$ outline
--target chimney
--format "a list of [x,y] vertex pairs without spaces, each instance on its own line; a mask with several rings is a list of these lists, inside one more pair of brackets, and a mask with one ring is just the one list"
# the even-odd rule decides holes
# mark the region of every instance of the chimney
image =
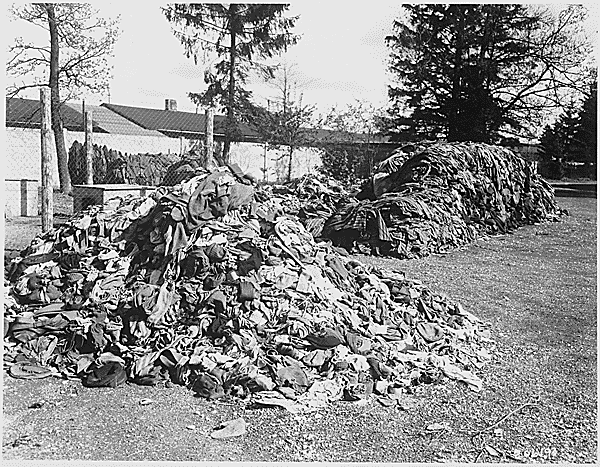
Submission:
[[165,99],[165,110],[168,111],[177,111],[177,101],[174,99]]

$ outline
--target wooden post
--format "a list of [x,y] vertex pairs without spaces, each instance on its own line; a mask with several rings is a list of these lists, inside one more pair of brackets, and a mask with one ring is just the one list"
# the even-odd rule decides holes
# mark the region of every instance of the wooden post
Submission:
[[92,114],[91,110],[86,110],[84,115],[85,123],[85,136],[86,158],[86,184],[90,185],[94,185],[93,174],[93,157],[94,153],[93,144],[93,123]]
[[213,159],[214,149],[214,107],[210,106],[206,108],[205,119],[205,132],[206,152],[205,156],[207,164],[210,164]]
[[267,149],[268,143],[264,142],[264,153],[263,158],[264,156],[263,163],[263,181],[268,182],[268,174],[267,155]]
[[50,96],[50,89],[43,86],[40,90],[41,118],[41,174],[42,196],[42,204],[41,208],[42,214],[42,231],[45,232],[53,228],[53,197],[52,174],[52,169],[50,149],[51,145],[51,119]]

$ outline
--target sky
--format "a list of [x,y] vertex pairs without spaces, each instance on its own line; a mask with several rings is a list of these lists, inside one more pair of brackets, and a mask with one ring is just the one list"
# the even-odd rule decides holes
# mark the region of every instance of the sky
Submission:
[[[300,40],[281,57],[281,61],[294,66],[301,89],[303,103],[314,105],[321,114],[335,106],[341,107],[361,99],[376,106],[383,106],[387,98],[387,52],[384,39],[391,32],[393,20],[400,12],[400,3],[388,0],[376,0],[370,8],[366,8],[364,3],[333,0],[291,2],[289,16],[300,15],[293,32],[302,36]],[[164,3],[131,1],[103,1],[94,3],[103,17],[121,16],[120,27],[122,31],[114,50],[113,67],[109,96],[86,96],[86,102],[93,104],[108,102],[115,104],[153,108],[164,108],[164,99],[176,99],[178,110],[195,112],[197,107],[187,98],[187,92],[199,92],[204,88],[203,77],[205,65],[186,58],[182,47],[160,9]],[[266,106],[266,99],[275,92],[265,84],[255,83],[251,88],[257,101]],[[7,34],[10,43],[13,36],[31,34],[19,24],[9,23]],[[37,98],[40,94],[35,92],[21,97]]]
[[[392,30],[393,20],[400,15],[400,2],[388,0],[357,1],[321,0],[291,1],[290,15],[299,15],[294,32],[302,38],[281,57],[282,61],[295,66],[304,104],[315,105],[319,113],[324,113],[332,107],[342,107],[360,100],[381,108],[386,104],[389,79],[387,71],[388,52],[384,39]],[[162,109],[165,99],[175,99],[179,110],[194,112],[196,107],[187,96],[187,92],[199,92],[204,88],[203,77],[205,66],[185,57],[183,48],[171,30],[171,25],[160,10],[161,3],[154,1],[120,1],[93,2],[103,17],[121,16],[120,28],[122,32],[114,50],[110,95],[84,97],[91,105],[106,102],[115,104]],[[18,35],[28,36],[32,31],[17,23],[7,23],[5,34],[10,43]],[[273,94],[272,88],[255,83],[251,87],[257,102],[266,106],[266,99]],[[39,98],[39,93],[34,91],[21,97]],[[591,16],[597,21],[597,7]],[[597,30],[596,21],[592,29]]]

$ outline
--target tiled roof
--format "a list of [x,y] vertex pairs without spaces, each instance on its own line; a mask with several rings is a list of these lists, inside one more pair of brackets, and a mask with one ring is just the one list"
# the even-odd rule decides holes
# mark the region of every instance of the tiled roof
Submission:
[[[142,108],[103,103],[102,106],[113,111],[134,123],[146,129],[159,131],[167,136],[177,136],[198,137],[204,135],[205,121],[205,114],[178,111]],[[346,133],[321,129],[316,130],[310,130],[312,140],[318,142],[348,139],[352,142],[388,143],[389,138],[376,135],[358,134],[350,135]],[[238,125],[242,135],[242,139],[248,141],[259,141],[260,138],[256,130],[246,124],[242,123]],[[225,116],[215,114],[214,121],[214,135],[224,135]]]
[[[196,113],[135,107],[104,103],[99,106],[86,105],[92,112],[93,132],[127,135],[146,136],[160,136],[198,138],[204,137],[205,115]],[[14,98],[6,100],[6,127],[40,128],[40,100]],[[389,138],[377,135],[351,134],[323,129],[311,129],[309,139],[314,143],[325,143],[329,141],[341,142],[345,140],[350,144],[368,141],[373,144],[389,143]],[[67,103],[63,108],[63,123],[66,130],[83,132],[82,104],[78,103]],[[239,124],[243,141],[261,141],[257,131],[246,124]],[[226,116],[214,115],[214,136],[222,136]]]
[[[86,104],[86,109],[91,110],[93,122],[95,122],[109,133],[113,134],[128,135],[151,136],[165,136],[158,131],[145,129],[105,107]],[[73,103],[67,103],[68,106],[76,110],[81,109],[81,104]]]
[[[200,135],[204,135],[205,127],[205,115],[196,113],[168,110],[142,108],[103,103],[102,106],[113,111],[134,123],[146,129],[159,131],[170,136],[180,135],[185,136]],[[223,135],[223,126],[225,122],[225,117],[221,115],[215,115],[214,120],[214,135]],[[240,123],[240,129],[245,139],[256,139],[258,136],[257,132],[247,125]]]
[[[11,98],[6,100],[6,119],[5,123],[7,127],[36,128],[41,128],[41,120],[40,101],[32,99]],[[64,128],[70,131],[76,131],[83,132],[84,130],[82,113],[68,105],[62,105],[62,115]],[[93,131],[99,133],[106,133],[107,131],[99,125],[92,115],[93,123]]]

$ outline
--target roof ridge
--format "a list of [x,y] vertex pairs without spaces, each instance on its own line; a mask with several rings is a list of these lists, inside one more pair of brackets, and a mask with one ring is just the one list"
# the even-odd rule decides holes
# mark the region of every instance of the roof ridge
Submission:
[[[124,105],[120,104],[107,103],[103,103],[99,105],[109,108],[109,106],[114,107],[119,107],[139,110],[143,110],[157,112],[167,112],[173,114],[179,113],[180,114],[198,115],[198,116],[202,117],[205,115],[202,113],[194,112],[179,110],[168,110],[155,108],[135,106]],[[215,114],[214,117],[221,117],[225,118],[225,115]]]
[[[36,128],[41,127],[41,104],[39,99],[33,99],[18,97],[6,97],[7,104],[5,111],[5,126],[12,126],[8,123],[13,123],[15,127]],[[73,107],[71,103],[67,101],[61,102],[63,122],[64,128],[70,131],[84,132],[83,115],[79,110]],[[93,131],[100,133],[108,133],[108,131],[92,119],[93,121]]]
[[[102,106],[116,113],[127,120],[147,130],[153,130],[153,128],[149,128],[129,117],[122,112],[119,111],[113,108],[111,108],[115,106],[119,107],[117,104],[105,103],[103,103],[99,106]],[[130,107],[135,109],[137,107]],[[125,107],[126,106],[121,106],[121,107]]]

